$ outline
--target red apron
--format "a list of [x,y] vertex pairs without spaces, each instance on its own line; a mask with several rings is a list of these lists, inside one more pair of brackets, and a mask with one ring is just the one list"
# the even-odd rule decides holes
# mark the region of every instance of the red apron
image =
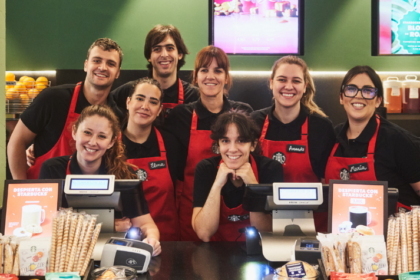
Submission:
[[[260,139],[264,156],[265,156],[276,160],[283,164],[284,182],[319,182],[318,178],[315,174],[312,168],[309,156],[308,147],[308,116],[301,128],[301,140],[287,141],[274,141],[265,139],[269,124],[269,119],[267,114]],[[328,228],[328,212],[314,212],[315,229],[319,232],[327,232]]]
[[166,151],[162,137],[159,131],[154,127],[157,136],[160,152],[160,156],[156,157],[143,158],[127,159],[128,162],[137,166],[143,174],[147,174],[146,179],[142,182],[143,186],[144,194],[149,206],[150,213],[160,232],[160,241],[175,241],[179,240],[178,219],[177,213],[175,205],[174,188],[167,164]]
[[165,119],[166,118],[170,111],[172,109],[178,105],[181,104],[183,104],[184,98],[184,91],[183,86],[180,78],[179,81],[179,88],[178,103],[162,103],[163,107],[163,111],[165,115]]
[[[224,202],[222,194],[221,195],[219,224],[218,229],[215,234],[211,237],[211,241],[235,241],[239,233],[239,229],[250,226],[250,221],[249,212],[244,210],[242,207],[242,204],[234,208],[228,208]],[[257,166],[253,157],[251,155],[251,163],[252,169],[257,180],[259,182]],[[245,236],[244,233],[237,241],[245,241]]]
[[192,227],[193,197],[194,179],[195,167],[201,160],[212,157],[214,155],[211,149],[212,141],[210,137],[211,131],[209,130],[197,130],[197,116],[194,109],[193,113],[190,134],[190,138],[186,166],[184,172],[184,181],[182,189],[181,184],[177,184],[177,197],[180,201],[179,208],[179,214],[181,238],[182,241],[200,241]]
[[80,89],[82,83],[80,81],[75,87],[69,110],[64,128],[59,139],[52,149],[45,154],[37,158],[34,165],[30,167],[27,171],[27,179],[38,179],[38,177],[42,163],[46,160],[55,157],[70,155],[74,153],[74,145],[69,144],[73,142],[72,133],[72,124],[78,119],[79,115],[75,111]]
[[[328,184],[330,180],[354,180],[373,181],[377,181],[374,166],[374,154],[376,143],[377,136],[380,124],[380,120],[379,116],[376,116],[377,127],[375,133],[369,142],[367,158],[355,158],[335,157],[334,155],[338,147],[339,143],[336,143],[332,151],[326,166],[325,177],[326,183]],[[411,210],[411,207],[405,205],[397,202],[397,210],[401,207]],[[351,172],[353,168],[360,169],[364,169],[367,171],[363,171]]]

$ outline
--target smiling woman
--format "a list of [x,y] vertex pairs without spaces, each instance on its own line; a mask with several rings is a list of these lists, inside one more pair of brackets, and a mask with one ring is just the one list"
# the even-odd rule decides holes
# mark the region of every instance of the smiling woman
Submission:
[[[245,184],[259,184],[278,182],[283,182],[283,168],[278,162],[259,155],[258,129],[251,118],[239,112],[234,111],[224,113],[219,116],[211,131],[214,149],[221,155],[199,161],[195,171],[192,225],[199,238],[204,241],[235,241],[239,234],[238,229],[252,225],[260,231],[271,231],[271,215],[263,213],[266,200],[265,196],[259,198],[256,194],[252,194],[252,203],[247,206],[252,208],[246,210],[242,207],[243,201],[248,199],[244,197],[245,189]],[[241,241],[246,241],[243,235]]]
[[[72,156],[65,156],[52,158],[47,160],[42,164],[39,176],[39,179],[65,179],[66,175],[73,174],[110,174],[115,175],[116,179],[135,179],[137,178],[132,168],[125,160],[124,149],[119,137],[120,131],[118,119],[109,107],[102,105],[94,105],[86,108],[82,111],[72,130],[72,134],[75,141],[76,151]],[[159,240],[159,232],[149,212],[147,203],[142,188],[139,192],[142,209],[141,213],[134,211],[127,214],[129,223],[131,222],[133,226],[141,228],[143,234],[147,236],[145,240],[153,246],[155,255],[159,254],[161,250]]]

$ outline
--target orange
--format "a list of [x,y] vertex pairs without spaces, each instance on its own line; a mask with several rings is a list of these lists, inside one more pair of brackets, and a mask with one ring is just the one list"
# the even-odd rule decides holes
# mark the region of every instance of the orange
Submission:
[[35,82],[34,78],[30,77],[28,77],[23,80],[23,81],[27,89],[34,88]]
[[27,90],[25,84],[22,82],[17,82],[14,88],[16,91],[21,92],[25,92],[25,94]]
[[42,77],[38,77],[36,80],[36,82],[40,84],[45,84],[43,85],[48,86],[48,79],[46,77],[40,76]]
[[20,95],[21,103],[23,104],[27,104],[29,100],[29,98],[27,94],[25,93],[21,93]]
[[15,99],[18,98],[19,94],[16,92],[14,88],[10,89],[8,89],[6,93],[6,99],[9,100]]
[[30,89],[28,92],[28,97],[33,99],[38,95],[40,91],[36,89]]
[[6,73],[5,81],[15,81],[15,75],[13,73],[9,72]]
[[9,89],[14,88],[14,85],[6,85],[6,90]]
[[20,77],[19,81],[22,82],[23,82],[24,79],[28,77],[29,76],[24,76]]
[[37,90],[41,91],[48,86],[46,86],[46,85],[42,83],[36,82],[35,87]]

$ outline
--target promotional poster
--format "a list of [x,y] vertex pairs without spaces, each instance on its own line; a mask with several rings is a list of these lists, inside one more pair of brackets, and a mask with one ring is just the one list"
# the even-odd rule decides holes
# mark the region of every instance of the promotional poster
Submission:
[[385,55],[390,54],[401,55],[420,54],[420,2],[416,0],[407,1],[403,0],[380,0],[379,5],[379,55]]
[[358,232],[364,235],[384,235],[384,196],[383,185],[343,184],[338,183],[333,185],[332,210],[332,233],[341,233]]
[[299,0],[279,1],[281,0],[236,0],[230,1],[218,0],[214,0],[214,4],[213,35],[214,45],[222,49],[227,53],[232,54],[298,54],[299,50]]
[[34,238],[39,237],[51,237],[53,215],[57,212],[58,192],[59,187],[57,183],[29,183],[27,184],[8,184],[7,210],[5,220],[5,235],[11,235],[20,237],[27,236]]

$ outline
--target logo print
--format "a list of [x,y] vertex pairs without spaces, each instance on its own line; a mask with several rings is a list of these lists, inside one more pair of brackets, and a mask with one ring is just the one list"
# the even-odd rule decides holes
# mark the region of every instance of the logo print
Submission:
[[277,152],[273,154],[272,159],[277,161],[281,163],[282,164],[284,164],[286,160],[286,156],[281,152]]
[[341,180],[350,180],[350,175],[349,171],[345,168],[343,168],[342,170],[341,168],[340,175]]
[[130,266],[136,265],[137,263],[134,259],[130,258],[126,260],[126,264]]
[[142,182],[146,180],[147,178],[147,172],[143,169],[138,169],[136,172],[136,174],[140,180]]

